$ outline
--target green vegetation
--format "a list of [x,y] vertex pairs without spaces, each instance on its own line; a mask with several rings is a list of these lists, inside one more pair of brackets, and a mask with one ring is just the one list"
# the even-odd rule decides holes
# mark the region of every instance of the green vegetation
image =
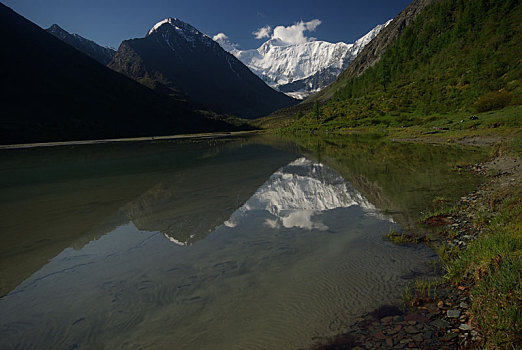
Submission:
[[428,239],[425,235],[419,236],[409,233],[403,232],[399,232],[395,230],[392,228],[386,236],[387,239],[396,244],[417,244],[419,243],[428,241]]
[[331,123],[317,124],[306,116],[276,132],[288,135],[312,131],[321,133],[325,131],[343,133],[348,127],[352,132],[373,133],[393,139],[410,141],[414,140],[438,142],[452,142],[467,138],[480,137],[490,138],[491,143],[498,141],[502,138],[506,137],[510,139],[502,144],[505,152],[508,148],[516,153],[522,149],[522,116],[522,106],[510,106],[501,110],[485,112],[471,116],[470,113],[460,112],[445,114],[438,114],[427,116],[404,116],[400,117],[390,116],[384,116],[379,119],[363,117],[357,119],[353,124],[347,123],[339,124],[333,119]]
[[458,206],[442,206],[444,207],[439,207],[432,210],[428,210],[419,214],[421,214],[419,220],[422,223],[424,223],[430,219],[444,217],[449,215],[454,212],[458,210]]
[[[503,115],[482,114],[477,121],[468,119],[472,113],[481,113],[502,109],[509,106],[519,106],[522,102],[522,70],[520,56],[522,49],[522,6],[519,0],[442,0],[432,4],[407,27],[395,43],[391,44],[375,66],[366,70],[361,76],[349,79],[335,94],[333,98],[322,106],[320,113],[316,113],[317,107],[309,114],[295,122],[287,131],[310,130],[341,130],[347,128],[404,128],[419,127],[423,130],[430,129],[437,132],[474,130],[479,127],[492,129],[520,127],[520,108],[512,107]],[[417,132],[415,128],[406,132]]]
[[434,280],[416,280],[414,285],[406,288],[403,293],[402,297],[403,303],[407,308],[412,309],[423,301],[433,299],[437,297],[437,289],[444,281],[440,279],[436,279]]
[[417,293],[418,296],[422,298],[435,298],[436,296],[436,288],[442,284],[444,280],[438,279],[430,281],[426,280],[417,280],[415,283],[415,289]]
[[474,319],[478,324],[483,333],[487,348],[515,348],[522,345],[522,295],[522,189],[519,185],[496,191],[490,198],[488,207],[483,210],[490,212],[492,219],[484,229],[485,233],[475,241],[466,249],[441,257],[446,258],[447,279],[455,283],[462,283],[472,285],[471,292],[473,302],[471,311]]

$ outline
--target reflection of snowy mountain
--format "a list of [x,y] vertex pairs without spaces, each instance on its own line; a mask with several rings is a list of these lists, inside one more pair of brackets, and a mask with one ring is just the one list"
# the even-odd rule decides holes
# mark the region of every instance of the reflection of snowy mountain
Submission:
[[295,227],[311,229],[325,230],[329,228],[314,217],[322,211],[353,206],[359,206],[369,214],[380,216],[375,206],[370,203],[349,183],[333,170],[322,164],[314,163],[305,158],[300,158],[275,172],[264,185],[260,187],[252,197],[225,222],[226,227],[236,227],[248,211],[259,210],[267,211],[274,217],[265,220],[265,224],[273,228],[284,227],[288,228]]

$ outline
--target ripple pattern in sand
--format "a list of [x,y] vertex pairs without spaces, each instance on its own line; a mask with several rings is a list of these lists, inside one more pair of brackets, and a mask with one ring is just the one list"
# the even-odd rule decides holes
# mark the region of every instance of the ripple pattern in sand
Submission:
[[[250,217],[239,227],[220,227],[205,240],[187,248],[173,245],[157,233],[141,233],[132,225],[92,243],[81,252],[67,252],[78,257],[60,258],[61,263],[77,267],[74,274],[41,272],[45,279],[35,276],[33,281],[27,281],[24,292],[8,295],[0,304],[0,346],[24,349],[44,347],[48,348],[151,349],[295,349],[309,346],[316,338],[341,333],[355,315],[384,303],[397,300],[407,281],[401,278],[415,270],[416,274],[428,272],[417,269],[432,254],[428,249],[394,246],[382,238],[392,223],[367,215],[356,207],[336,209],[323,213],[320,219],[329,225],[328,231],[288,228],[274,229],[262,224],[266,218],[261,212],[249,213]],[[120,246],[104,251],[100,246],[111,247],[112,241],[119,242]],[[34,295],[41,299],[27,302]],[[40,294],[31,294],[38,287]]]

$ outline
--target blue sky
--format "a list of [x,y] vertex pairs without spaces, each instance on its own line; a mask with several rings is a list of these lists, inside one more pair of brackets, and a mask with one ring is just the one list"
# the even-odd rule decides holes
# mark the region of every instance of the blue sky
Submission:
[[[0,0],[23,16],[44,28],[56,23],[69,32],[78,34],[105,46],[118,47],[122,40],[143,36],[157,22],[167,17],[176,17],[194,26],[211,37],[218,33],[225,33],[231,41],[238,44],[241,49],[257,48],[267,38],[256,39],[252,33],[260,28],[265,27],[290,26],[301,21],[315,24],[304,28],[316,29],[304,32],[305,36],[332,42],[342,41],[351,43],[374,27],[392,18],[409,4],[411,0],[326,0],[304,1],[268,0],[262,1],[230,0],[211,1],[207,0],[63,0]],[[312,20],[320,20],[318,24]]]

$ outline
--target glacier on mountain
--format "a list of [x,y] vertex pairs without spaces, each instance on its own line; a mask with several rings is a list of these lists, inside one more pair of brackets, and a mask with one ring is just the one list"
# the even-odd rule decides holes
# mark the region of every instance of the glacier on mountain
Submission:
[[289,44],[274,36],[265,42],[257,49],[243,50],[238,49],[236,45],[232,44],[223,32],[213,37],[223,48],[235,56],[272,87],[294,97],[304,97],[320,90],[335,80],[335,79],[376,35],[391,22],[391,20],[376,27],[352,44],[342,42],[334,43],[316,40],[295,44]]

